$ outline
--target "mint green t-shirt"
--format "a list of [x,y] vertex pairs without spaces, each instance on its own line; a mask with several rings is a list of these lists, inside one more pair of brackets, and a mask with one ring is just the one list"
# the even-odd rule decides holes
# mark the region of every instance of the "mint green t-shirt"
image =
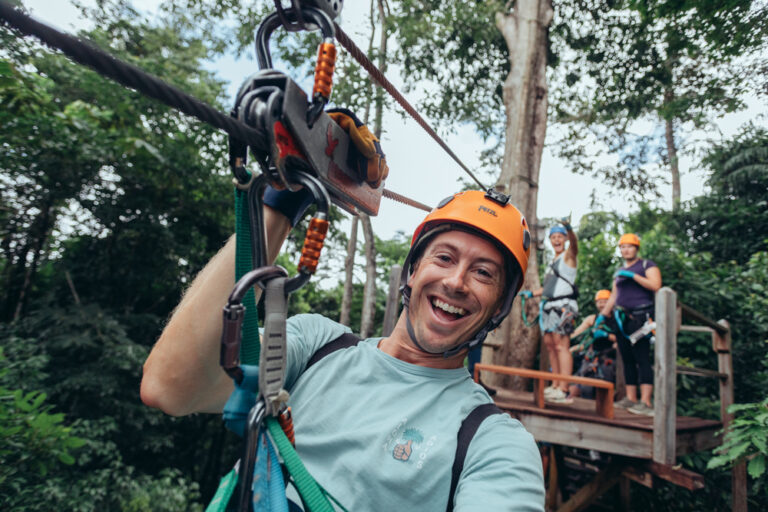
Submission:
[[[350,329],[319,315],[298,315],[288,320],[288,360],[286,386],[291,395],[297,450],[310,473],[350,512],[371,511],[394,512],[429,511],[444,512],[447,504],[458,431],[463,420],[476,406],[492,402],[487,393],[471,379],[465,368],[444,370],[413,365],[388,355],[376,348],[380,338],[362,340],[359,345],[333,352],[304,372],[308,360],[321,347]],[[470,444],[454,499],[454,511],[544,511],[544,488],[540,455],[533,438],[518,421],[505,414],[493,414],[483,421]]]

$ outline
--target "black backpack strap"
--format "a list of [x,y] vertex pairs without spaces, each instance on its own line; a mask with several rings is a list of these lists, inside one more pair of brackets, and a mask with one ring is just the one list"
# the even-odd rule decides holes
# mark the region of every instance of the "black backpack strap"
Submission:
[[456,452],[453,465],[448,503],[446,508],[447,512],[452,512],[454,505],[454,496],[463,468],[469,445],[482,422],[489,416],[493,414],[502,414],[502,412],[493,402],[475,407],[463,421],[458,432]]
[[335,339],[330,341],[315,352],[309,360],[305,369],[305,371],[313,365],[325,357],[336,351],[354,346],[356,346],[361,340],[361,338],[351,333],[345,333]]

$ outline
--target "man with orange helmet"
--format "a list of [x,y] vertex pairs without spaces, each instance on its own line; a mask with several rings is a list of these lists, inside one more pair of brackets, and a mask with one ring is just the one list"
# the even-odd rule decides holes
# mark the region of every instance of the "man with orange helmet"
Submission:
[[[544,489],[540,457],[534,440],[518,421],[498,412],[486,391],[472,380],[462,365],[468,350],[477,346],[508,314],[527,267],[531,239],[526,220],[502,193],[466,190],[445,199],[417,226],[403,268],[402,281],[404,308],[390,337],[365,339],[339,348],[335,343],[350,329],[319,315],[298,315],[287,320],[288,354],[285,385],[293,412],[297,451],[316,480],[349,510],[446,510],[490,510],[544,511]],[[234,385],[217,364],[221,321],[220,312],[234,280],[234,245],[231,241],[197,277],[146,362],[141,397],[146,403],[176,415],[194,412],[220,412]],[[267,234],[273,259],[291,227],[287,218],[296,219],[297,208],[286,191],[287,200],[265,210]],[[476,429],[468,440],[459,441],[467,421]],[[334,347],[318,358],[320,348]]]
[[[632,341],[632,334],[640,330],[651,318],[654,308],[654,294],[662,285],[662,277],[659,268],[652,260],[638,258],[640,239],[635,233],[626,233],[620,237],[618,245],[625,264],[614,273],[614,281],[611,295],[594,324],[599,327],[613,312],[618,328],[618,347],[623,361],[626,385],[626,397],[614,404],[635,414],[653,416],[654,411],[652,403],[653,385],[653,364],[650,354],[650,336],[644,336],[636,342]],[[641,391],[640,401],[637,395],[638,383]]]

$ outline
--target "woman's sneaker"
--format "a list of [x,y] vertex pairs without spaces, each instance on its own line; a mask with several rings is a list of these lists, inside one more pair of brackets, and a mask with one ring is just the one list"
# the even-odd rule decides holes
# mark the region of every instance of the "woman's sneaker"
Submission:
[[633,406],[627,409],[630,413],[639,415],[650,416],[650,417],[654,416],[654,408],[648,405],[641,401],[639,401]]
[[543,393],[545,397],[551,396],[554,394],[556,394],[559,389],[554,387],[555,386],[547,386],[546,388],[545,386]]
[[614,402],[614,408],[629,409],[639,403],[631,400],[627,397],[625,397],[620,400],[616,402]]
[[549,396],[545,396],[545,401],[549,403],[558,404],[569,404],[573,403],[573,398],[566,395],[566,393],[558,388],[555,388],[553,392]]

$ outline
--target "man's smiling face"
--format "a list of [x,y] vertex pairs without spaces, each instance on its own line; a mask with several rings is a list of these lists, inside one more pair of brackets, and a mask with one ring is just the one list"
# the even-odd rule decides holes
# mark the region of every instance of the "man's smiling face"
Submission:
[[416,337],[424,349],[431,353],[442,353],[469,339],[495,314],[499,312],[505,282],[504,257],[494,244],[485,238],[462,231],[452,230],[437,235],[428,244],[416,264],[408,282],[411,289],[409,313]]

